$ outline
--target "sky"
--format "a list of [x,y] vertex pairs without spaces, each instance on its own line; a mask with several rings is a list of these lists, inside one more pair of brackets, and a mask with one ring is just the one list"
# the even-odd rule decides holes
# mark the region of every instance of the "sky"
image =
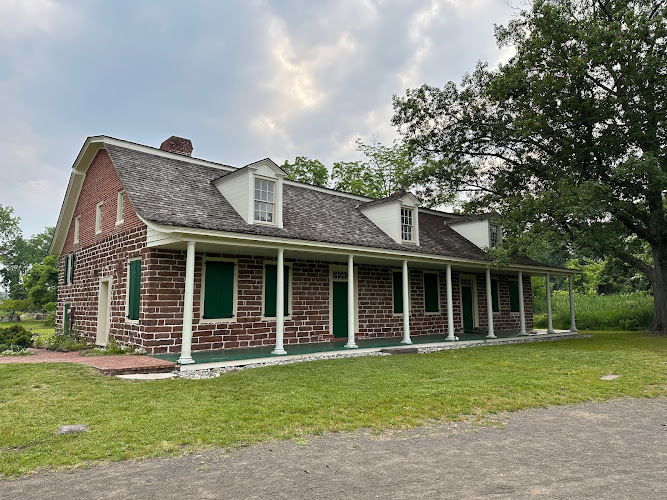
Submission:
[[0,204],[13,207],[26,237],[56,223],[74,160],[87,136],[106,135],[156,147],[171,134],[192,139],[193,156],[240,167],[267,156],[279,164],[301,155],[318,159],[330,168],[334,161],[359,160],[355,140],[390,143],[399,136],[391,125],[392,97],[424,83],[441,86],[450,81],[458,82],[480,59],[494,66],[510,57],[507,49],[499,50],[493,36],[494,24],[506,24],[516,13],[508,0],[100,0],[0,0]]

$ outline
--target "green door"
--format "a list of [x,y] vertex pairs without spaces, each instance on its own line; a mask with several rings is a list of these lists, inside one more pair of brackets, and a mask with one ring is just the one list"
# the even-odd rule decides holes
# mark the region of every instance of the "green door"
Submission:
[[473,290],[471,286],[462,286],[462,303],[463,321],[464,331],[468,332],[473,331],[474,327],[473,318]]
[[335,338],[346,338],[348,334],[347,325],[347,314],[348,310],[347,303],[347,289],[348,283],[343,281],[333,281],[333,334]]

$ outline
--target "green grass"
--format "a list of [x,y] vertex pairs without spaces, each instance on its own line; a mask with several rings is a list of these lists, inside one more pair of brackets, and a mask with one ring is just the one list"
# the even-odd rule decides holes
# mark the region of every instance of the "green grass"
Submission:
[[[490,413],[621,397],[649,397],[667,394],[667,337],[640,333],[605,332],[589,338],[447,351],[430,354],[356,358],[310,362],[240,371],[205,380],[175,380],[133,382],[101,376],[85,366],[69,364],[22,364],[0,365],[0,475],[19,476],[39,468],[56,468],[185,452],[214,447],[232,448],[266,440],[283,439],[365,428],[378,432],[442,421],[452,421],[475,417],[482,420]],[[55,432],[59,425],[79,423],[90,425],[90,433],[56,437]],[[614,381],[601,381],[598,377],[611,373],[621,375]]]
[[[644,330],[648,328],[652,320],[653,312],[653,297],[643,292],[635,292],[628,294],[602,295],[585,295],[575,294],[575,304],[576,322],[578,330]],[[569,329],[570,323],[569,297],[566,292],[554,292],[552,300],[552,306],[554,329]],[[543,314],[534,314],[534,324],[536,328],[547,328],[546,307],[536,303],[536,310]]]
[[0,323],[1,328],[8,327],[14,325],[20,325],[27,329],[32,331],[32,333],[38,333],[42,336],[51,336],[54,332],[55,328],[52,326],[45,326],[44,321],[32,320],[24,320],[26,321],[12,322],[4,322]]

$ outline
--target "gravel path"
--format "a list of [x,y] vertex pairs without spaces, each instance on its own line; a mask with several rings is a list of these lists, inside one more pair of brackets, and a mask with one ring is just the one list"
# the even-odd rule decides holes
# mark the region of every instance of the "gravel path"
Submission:
[[42,473],[18,480],[0,481],[0,498],[43,499],[79,498],[84,499],[119,499],[308,498],[376,498],[391,499],[414,498],[516,499],[527,498],[561,499],[667,499],[667,398],[657,398],[530,410],[502,415],[485,427],[476,427],[469,423],[435,426],[379,435],[364,433],[341,434],[254,446],[233,452],[207,452],[184,457],[109,464],[82,471]]

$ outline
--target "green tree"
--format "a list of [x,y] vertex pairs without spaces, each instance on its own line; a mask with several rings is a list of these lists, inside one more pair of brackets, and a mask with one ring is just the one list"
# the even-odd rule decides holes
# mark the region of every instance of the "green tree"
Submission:
[[44,309],[47,304],[56,302],[56,295],[58,283],[58,257],[54,255],[49,255],[45,257],[41,263],[33,264],[30,269],[24,277],[23,284],[32,303],[39,309]]
[[321,187],[326,187],[329,179],[329,174],[327,169],[318,159],[311,159],[301,156],[297,156],[292,164],[285,160],[281,168],[287,173],[288,178],[297,181]]
[[24,238],[18,226],[19,219],[15,217],[16,229],[12,230],[10,237],[5,239],[0,248],[0,263],[3,267],[0,271],[0,282],[9,292],[9,296],[14,299],[28,299],[28,292],[23,285],[22,278],[32,265],[41,262],[48,253],[49,247],[54,231],[54,227],[48,227],[42,232],[27,239]]
[[342,162],[334,163],[331,178],[334,189],[375,198],[382,198],[388,196],[399,189],[416,189],[419,197],[420,189],[424,190],[427,183],[422,183],[422,178],[431,181],[422,174],[426,169],[425,165],[419,168],[415,163],[407,147],[401,143],[394,143],[391,147],[386,146],[374,139],[371,144],[365,144],[359,138],[357,142],[357,150],[365,156],[364,161]]
[[[652,0],[536,0],[505,27],[496,27],[498,45],[515,47],[516,55],[506,64],[493,71],[481,63],[459,86],[450,81],[443,89],[427,85],[407,91],[406,98],[394,97],[395,114],[392,122],[399,127],[409,148],[419,157],[440,161],[439,178],[447,179],[453,189],[467,191],[471,208],[490,207],[502,213],[509,234],[508,249],[526,249],[533,240],[551,234],[567,240],[577,253],[613,256],[643,272],[651,283],[654,296],[654,318],[650,329],[667,332],[667,145],[665,112],[667,89],[667,2]],[[651,261],[647,263],[639,257],[645,244],[651,247]]]

